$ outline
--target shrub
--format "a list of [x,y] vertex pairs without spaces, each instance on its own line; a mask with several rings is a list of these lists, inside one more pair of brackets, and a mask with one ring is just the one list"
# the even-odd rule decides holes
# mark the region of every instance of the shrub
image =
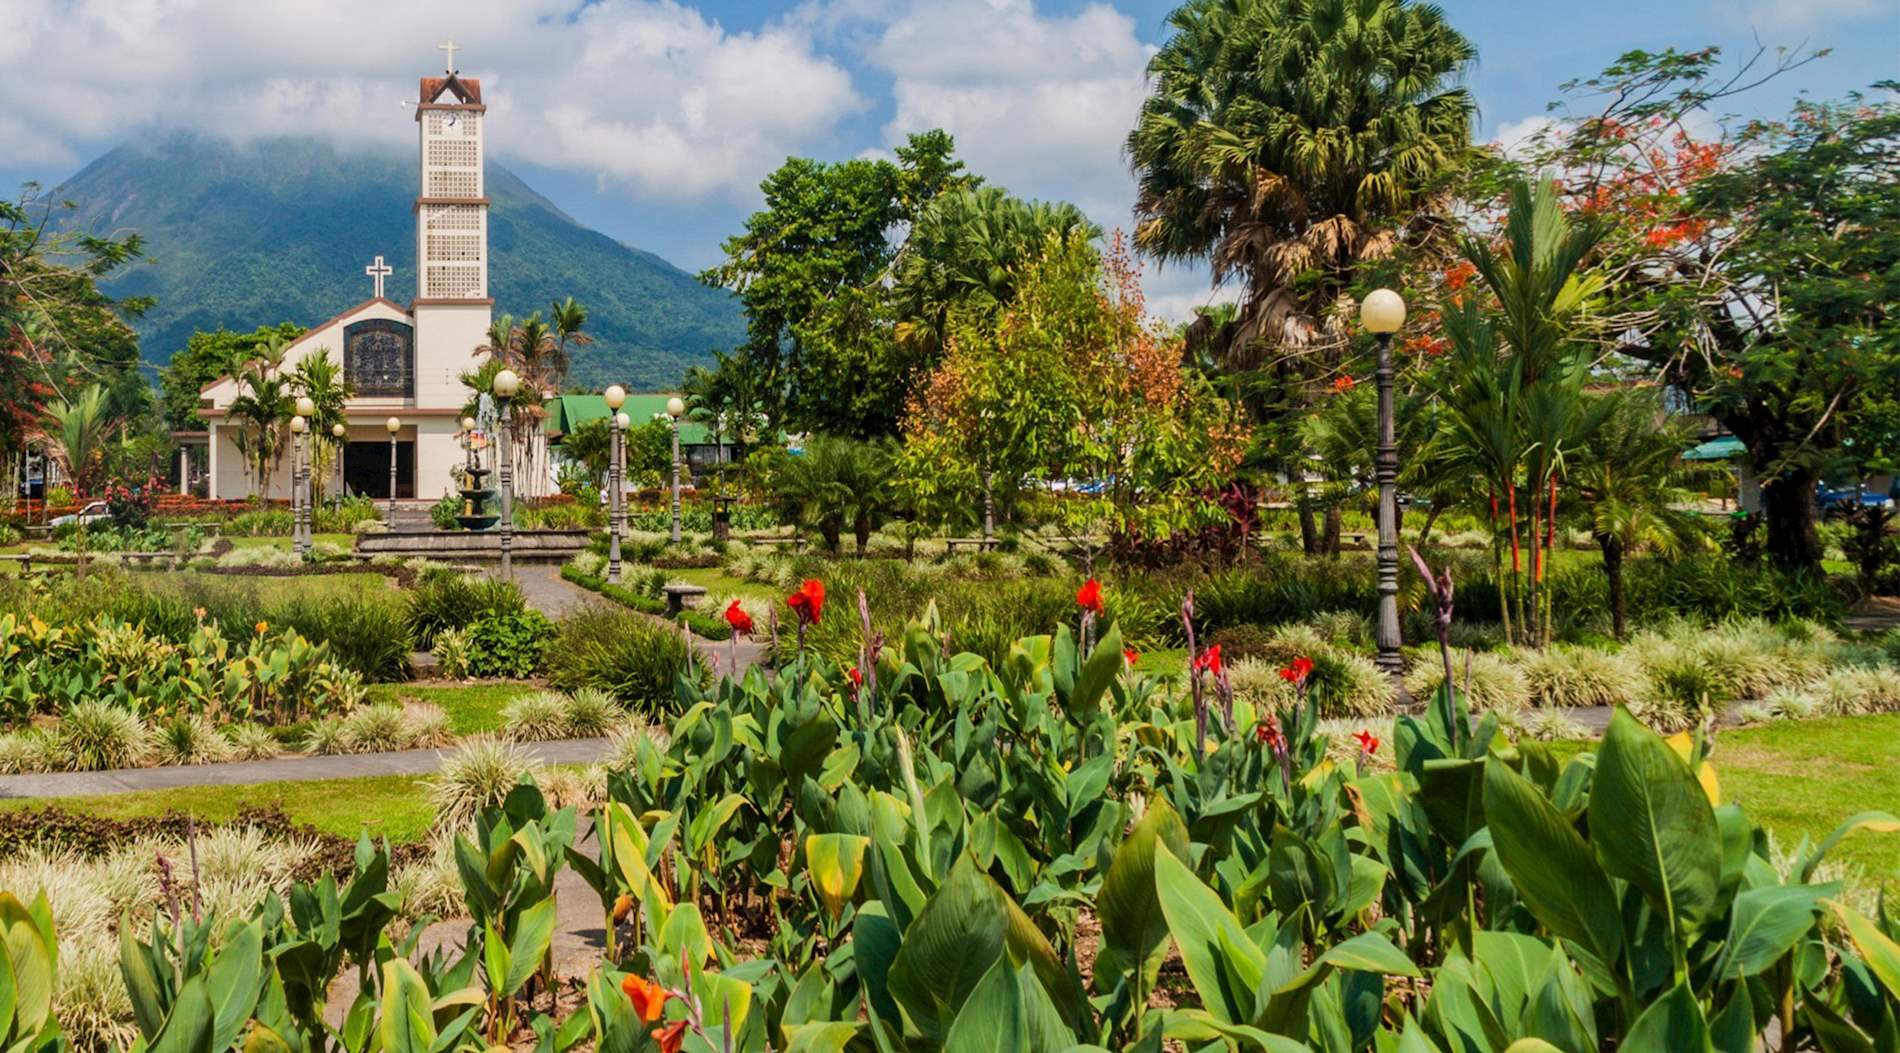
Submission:
[[1813,689],[1821,714],[1830,716],[1853,715],[1900,710],[1900,671],[1891,668],[1854,666],[1835,670],[1815,684]]
[[222,762],[231,759],[232,747],[208,718],[198,714],[183,714],[160,725],[155,736],[159,763],[166,765],[192,765]]
[[464,629],[485,616],[520,612],[526,605],[518,586],[514,582],[434,569],[422,575],[407,595],[406,622],[417,647],[432,648],[436,634],[444,630]]
[[61,750],[56,733],[52,729],[36,728],[24,731],[0,734],[0,774],[22,774],[48,772],[62,767]]
[[486,807],[499,805],[511,790],[523,780],[539,774],[542,767],[514,742],[500,736],[476,735],[465,739],[460,747],[447,757],[438,772],[427,781],[428,792],[443,822],[457,825]]
[[289,602],[273,606],[263,619],[295,630],[315,643],[327,643],[333,660],[374,683],[407,679],[410,654],[415,648],[403,604],[394,598],[364,592],[351,596],[332,597],[318,602]]
[[415,703],[405,707],[405,716],[408,722],[408,748],[414,749],[436,747],[447,745],[455,740],[450,719],[441,707],[424,703]]
[[470,676],[471,650],[469,635],[466,629],[440,629],[435,635],[432,651],[437,663],[437,673],[445,679],[463,679]]
[[545,651],[555,632],[553,624],[539,611],[525,608],[516,611],[487,615],[476,620],[468,628],[470,674],[477,677],[531,678],[541,668]]
[[1587,740],[1593,737],[1593,733],[1584,725],[1558,709],[1530,709],[1519,712],[1504,714],[1504,724],[1516,737],[1542,741]]
[[320,756],[339,755],[351,752],[342,719],[326,719],[312,722],[305,731],[301,748],[307,754]]
[[[1300,655],[1311,658],[1315,665],[1308,678],[1308,689],[1323,718],[1359,718],[1390,713],[1397,698],[1393,682],[1368,657],[1323,645],[1303,650]],[[1228,672],[1237,696],[1252,702],[1257,707],[1287,708],[1297,700],[1295,688],[1278,674],[1284,661],[1254,658],[1235,662]]]
[[92,771],[135,767],[147,762],[152,751],[151,733],[135,714],[120,705],[96,700],[76,703],[64,712],[57,728],[58,767],[71,771]]
[[568,615],[559,625],[558,635],[548,652],[547,675],[552,686],[570,692],[588,688],[600,689],[625,705],[647,710],[668,709],[672,707],[674,678],[687,659],[686,646],[676,630],[632,613],[607,608],[587,607]]
[[[1511,712],[1529,707],[1531,699],[1530,684],[1523,671],[1506,655],[1493,652],[1466,651],[1462,659],[1454,654],[1453,671],[1457,689],[1467,695],[1471,709],[1478,712],[1498,711]],[[1417,652],[1417,659],[1404,678],[1405,688],[1416,699],[1430,699],[1436,694],[1444,680],[1442,661],[1437,650]]]

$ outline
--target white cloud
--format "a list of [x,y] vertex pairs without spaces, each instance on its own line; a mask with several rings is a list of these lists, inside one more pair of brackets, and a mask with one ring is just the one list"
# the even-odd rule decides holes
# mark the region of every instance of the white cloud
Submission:
[[490,0],[403,0],[5,0],[0,18],[0,154],[19,164],[66,163],[145,126],[179,125],[237,136],[317,133],[348,141],[413,142],[413,126],[400,102],[414,97],[417,77],[441,67],[435,44],[452,35],[462,47],[456,64],[483,81],[495,154],[588,172],[649,197],[682,200],[717,195],[749,196],[762,173],[863,105],[844,67],[817,51],[806,24],[789,19],[749,32],[730,32],[695,9],[667,0]]
[[895,113],[884,132],[891,138],[939,126],[956,136],[959,153],[981,174],[1023,196],[1071,199],[1107,228],[1128,226],[1135,188],[1120,149],[1145,94],[1145,66],[1155,48],[1137,38],[1133,19],[1101,3],[1093,4],[1070,15],[1042,15],[1031,0],[924,0],[897,14],[868,49],[869,58],[892,75]]
[[1532,115],[1519,120],[1507,122],[1500,126],[1492,141],[1508,155],[1521,157],[1536,136],[1556,126],[1558,122],[1553,118],[1542,115]]

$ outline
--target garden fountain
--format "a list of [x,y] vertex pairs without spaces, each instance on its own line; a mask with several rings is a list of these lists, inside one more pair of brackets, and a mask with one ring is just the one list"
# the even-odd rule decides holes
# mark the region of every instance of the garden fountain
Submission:
[[463,444],[467,452],[467,463],[460,474],[464,485],[457,491],[463,500],[462,512],[454,517],[463,530],[484,531],[492,529],[499,522],[499,514],[488,511],[488,502],[497,496],[497,491],[484,485],[485,478],[492,470],[481,466],[479,452],[486,444],[482,433],[473,430],[473,420],[465,419]]

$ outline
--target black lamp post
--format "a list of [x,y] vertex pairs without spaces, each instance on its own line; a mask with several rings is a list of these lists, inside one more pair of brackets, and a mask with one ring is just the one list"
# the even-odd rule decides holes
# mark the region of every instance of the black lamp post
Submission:
[[624,460],[623,436],[628,417],[619,411],[626,400],[626,390],[619,385],[611,385],[604,391],[604,400],[610,412],[610,431],[611,443],[609,475],[609,519],[610,541],[608,571],[608,582],[616,584],[621,583],[622,565],[621,541],[624,528],[623,504],[624,500],[623,464]]
[[512,580],[512,470],[509,440],[512,400],[520,388],[520,378],[511,370],[503,369],[493,379],[493,393],[500,407],[497,456],[501,507],[500,520],[501,570],[504,579]]

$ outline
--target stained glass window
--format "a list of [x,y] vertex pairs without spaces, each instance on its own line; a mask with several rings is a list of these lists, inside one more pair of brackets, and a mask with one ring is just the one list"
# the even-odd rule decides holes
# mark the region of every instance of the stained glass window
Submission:
[[388,319],[370,319],[347,325],[343,333],[345,377],[358,397],[413,397],[414,350],[412,325]]

